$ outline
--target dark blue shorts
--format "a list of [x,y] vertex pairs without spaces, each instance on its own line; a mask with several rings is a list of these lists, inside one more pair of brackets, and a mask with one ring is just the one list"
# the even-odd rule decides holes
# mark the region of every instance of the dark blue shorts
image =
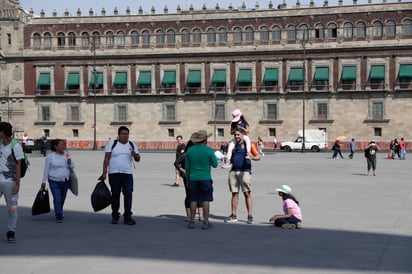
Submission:
[[199,181],[190,181],[189,184],[189,190],[190,188],[189,194],[189,198],[190,202],[199,202],[197,201],[209,202],[213,201],[213,181],[211,180],[203,180]]

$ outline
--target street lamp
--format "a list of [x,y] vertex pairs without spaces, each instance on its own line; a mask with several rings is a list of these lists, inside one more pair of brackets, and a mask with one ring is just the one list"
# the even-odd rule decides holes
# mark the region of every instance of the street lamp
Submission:
[[91,49],[93,53],[93,78],[94,76],[93,83],[93,91],[94,95],[93,102],[93,148],[94,152],[97,148],[96,139],[96,97],[97,81],[96,62],[96,38],[97,37],[93,36],[92,41],[92,47]]
[[217,112],[216,97],[216,87],[214,90],[214,142],[216,142],[216,122]]
[[302,42],[301,40],[303,51],[303,83],[302,102],[302,147],[301,152],[303,153],[305,150],[305,93],[306,73],[306,47],[307,29],[303,29],[302,36]]
[[6,85],[4,88],[5,95],[7,96],[6,99],[7,101],[6,102],[4,101],[1,102],[2,104],[7,103],[7,122],[10,122],[10,118],[12,110],[12,108],[10,108],[10,92],[9,85]]

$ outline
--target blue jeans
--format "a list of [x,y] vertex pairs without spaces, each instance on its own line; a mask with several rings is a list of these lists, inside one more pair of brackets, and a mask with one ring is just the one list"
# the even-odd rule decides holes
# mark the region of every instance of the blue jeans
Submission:
[[117,173],[113,173],[109,175],[109,183],[111,187],[112,199],[111,207],[112,209],[112,218],[118,220],[120,215],[119,211],[120,205],[120,194],[123,193],[124,199],[124,219],[126,220],[131,219],[132,211],[131,213],[132,204],[133,182],[133,174]]
[[291,223],[296,225],[297,223],[301,222],[301,220],[292,215],[291,217],[287,218],[276,219],[274,225],[280,227],[284,224],[287,223]]
[[53,200],[54,208],[56,219],[63,219],[63,207],[66,197],[69,186],[69,180],[61,181],[54,181],[49,179],[49,183],[51,191],[53,196]]

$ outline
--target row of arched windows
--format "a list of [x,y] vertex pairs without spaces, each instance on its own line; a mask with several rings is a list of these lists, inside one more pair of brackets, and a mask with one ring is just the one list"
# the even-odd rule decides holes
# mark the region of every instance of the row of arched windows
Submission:
[[[152,33],[148,30],[133,30],[128,33],[122,30],[115,32],[110,30],[102,34],[98,31],[90,32],[85,31],[80,33],[81,46],[88,46],[94,41],[96,45],[105,44],[109,46],[117,45],[122,46],[128,44],[137,45],[141,43],[143,45],[150,45],[151,43],[162,44],[174,44],[177,42],[176,37],[180,35],[180,43],[185,44],[200,44],[204,38],[208,42],[228,42],[228,38],[229,30],[225,27],[218,28],[207,28],[205,34],[200,28],[186,29],[182,29],[179,34],[175,29],[164,30],[159,29]],[[305,40],[311,38],[322,39],[333,39],[338,37],[338,25],[333,22],[327,24],[319,23],[315,24],[311,30],[309,24],[302,24],[298,26],[294,24],[290,24],[283,30],[280,25],[268,26],[261,26],[257,32],[258,38],[256,36],[256,31],[253,27],[249,26],[243,28],[236,26],[231,31],[233,43],[250,42],[258,39],[262,42],[276,41],[280,42],[282,38],[282,30],[287,32],[286,38],[288,41]],[[395,20],[391,19],[384,22],[377,20],[373,21],[370,26],[372,30],[370,34],[372,38],[395,37],[397,33],[397,24]],[[342,30],[341,36],[345,39],[361,38],[365,38],[368,34],[367,30],[368,26],[366,22],[362,21],[354,23],[350,22],[346,22],[341,26]],[[71,46],[76,46],[78,42],[76,32],[68,32],[67,35],[63,32],[56,33],[57,42],[57,46],[62,47],[66,45]],[[39,33],[33,33],[33,47],[51,47],[53,37],[50,32],[45,32],[43,36]],[[402,35],[408,36],[412,35],[412,19],[404,19],[401,24]],[[151,36],[155,37],[153,42]]]

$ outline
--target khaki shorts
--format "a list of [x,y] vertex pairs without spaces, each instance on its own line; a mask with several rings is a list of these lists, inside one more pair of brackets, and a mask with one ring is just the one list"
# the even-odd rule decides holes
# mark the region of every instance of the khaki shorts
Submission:
[[238,193],[240,187],[242,190],[242,192],[250,192],[252,191],[251,184],[252,178],[250,173],[249,172],[235,171],[231,171],[229,174],[228,183],[230,192],[234,193]]

